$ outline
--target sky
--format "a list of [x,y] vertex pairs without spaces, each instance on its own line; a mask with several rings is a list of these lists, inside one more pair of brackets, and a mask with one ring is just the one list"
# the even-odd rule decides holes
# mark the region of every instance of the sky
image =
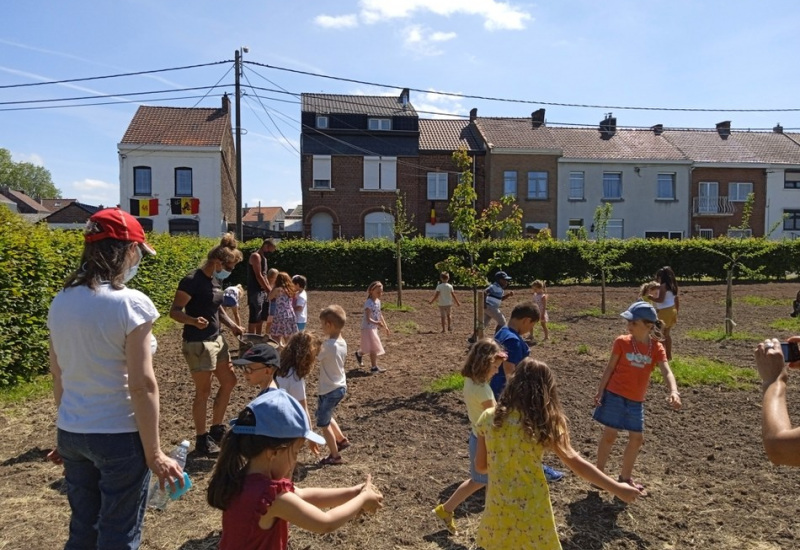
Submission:
[[[793,0],[754,2],[738,0],[562,0],[537,3],[493,0],[317,0],[287,1],[125,0],[27,0],[6,5],[0,23],[0,147],[11,150],[13,160],[32,162],[46,167],[63,196],[91,204],[113,205],[119,203],[119,167],[117,147],[138,106],[218,107],[223,91],[233,94],[235,50],[246,46],[245,61],[272,66],[244,65],[242,107],[243,203],[292,208],[300,203],[300,93],[398,95],[401,87],[412,87],[411,102],[422,117],[465,116],[475,107],[480,116],[524,117],[544,106],[548,123],[595,125],[611,111],[621,126],[711,127],[727,119],[735,128],[800,128],[800,76],[796,52],[800,50],[800,4]],[[200,65],[209,66],[136,76],[34,86],[8,87],[15,85]],[[737,112],[733,109],[797,109],[783,112]],[[30,101],[76,97],[91,98],[57,103]],[[438,92],[512,100],[501,101],[444,95]],[[219,88],[183,91],[179,89],[215,85]],[[677,109],[722,109],[727,111],[685,111]],[[148,91],[138,97],[113,95]],[[331,77],[304,75],[291,70]]]

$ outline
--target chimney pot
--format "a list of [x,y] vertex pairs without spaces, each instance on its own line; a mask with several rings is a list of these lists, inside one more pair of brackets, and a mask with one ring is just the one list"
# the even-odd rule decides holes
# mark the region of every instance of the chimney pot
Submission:
[[478,109],[476,108],[472,108],[470,111],[470,122],[472,122],[476,120],[478,112]]
[[663,124],[657,124],[651,127],[652,132],[653,131],[654,135],[659,136],[663,134]]
[[225,92],[222,98],[222,105],[221,107],[223,112],[229,112],[230,108],[230,101],[227,92]]
[[541,108],[531,113],[532,125],[533,128],[539,128],[545,124],[545,108]]
[[606,117],[600,124],[599,129],[601,134],[601,138],[605,140],[609,140],[615,135],[616,131],[616,125],[617,121],[615,117],[612,116],[612,113],[608,113]]
[[730,130],[731,121],[724,121],[716,124],[716,128],[719,135],[723,140],[727,139],[731,134],[731,128]]
[[779,124],[781,123],[777,123],[775,127],[773,127],[773,132],[778,133],[783,133],[783,127]]

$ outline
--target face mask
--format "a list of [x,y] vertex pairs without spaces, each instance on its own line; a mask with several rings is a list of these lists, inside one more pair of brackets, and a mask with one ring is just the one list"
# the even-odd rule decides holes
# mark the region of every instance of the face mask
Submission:
[[230,276],[231,272],[223,269],[223,270],[218,271],[215,273],[215,277],[221,280],[223,280]]
[[142,259],[142,253],[138,245],[136,249],[138,256],[138,258],[135,264],[126,270],[125,274],[123,276],[123,284],[127,283],[136,275],[138,271],[139,265]]

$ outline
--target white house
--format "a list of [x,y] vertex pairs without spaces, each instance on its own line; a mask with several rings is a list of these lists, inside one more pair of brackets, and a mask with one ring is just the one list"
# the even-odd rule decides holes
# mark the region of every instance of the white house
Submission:
[[225,94],[220,108],[139,107],[118,147],[120,167],[120,206],[139,218],[146,230],[162,232],[199,234],[213,237],[218,236],[227,223],[234,223],[236,214],[236,165],[234,144],[231,126],[230,101]]

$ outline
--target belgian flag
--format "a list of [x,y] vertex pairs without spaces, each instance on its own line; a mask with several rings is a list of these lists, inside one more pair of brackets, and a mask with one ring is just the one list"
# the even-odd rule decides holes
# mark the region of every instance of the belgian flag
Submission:
[[182,215],[199,214],[199,199],[195,198],[171,198],[171,213],[177,215],[184,214]]
[[158,199],[130,199],[130,211],[131,215],[141,217],[146,217],[158,215]]

